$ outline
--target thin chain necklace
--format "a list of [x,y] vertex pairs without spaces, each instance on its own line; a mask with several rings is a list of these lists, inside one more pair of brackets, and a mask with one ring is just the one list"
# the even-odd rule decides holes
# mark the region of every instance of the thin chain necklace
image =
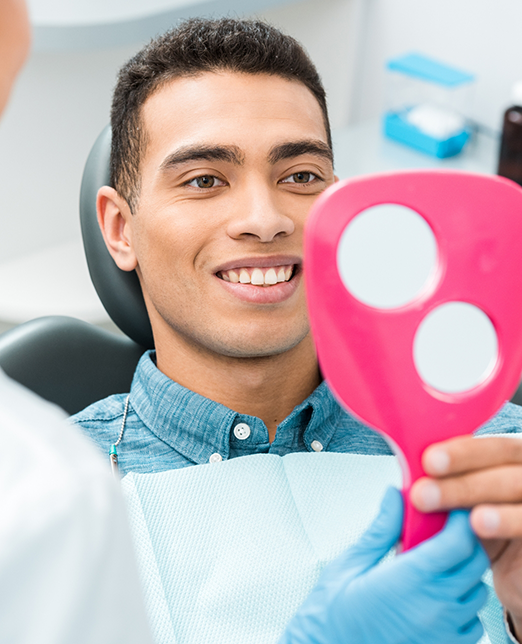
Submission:
[[118,460],[117,447],[120,443],[122,439],[125,427],[126,420],[129,406],[130,394],[126,398],[119,436],[117,440],[111,447],[109,452],[109,456],[111,467],[112,472],[114,477],[119,480]]

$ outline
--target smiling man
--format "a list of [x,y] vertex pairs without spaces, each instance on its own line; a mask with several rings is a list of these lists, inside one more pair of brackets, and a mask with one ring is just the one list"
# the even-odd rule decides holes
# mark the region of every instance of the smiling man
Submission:
[[235,411],[260,418],[269,430],[263,442],[274,441],[277,425],[318,386],[320,379],[308,326],[302,274],[302,241],[305,218],[314,198],[333,181],[332,155],[319,103],[305,85],[297,81],[267,74],[244,74],[224,69],[202,75],[175,78],[145,101],[141,118],[147,125],[147,142],[140,168],[140,186],[134,214],[130,211],[131,198],[123,200],[119,191],[107,187],[100,192],[99,206],[106,239],[120,267],[139,272],[157,346],[157,368],[178,383]]
[[[110,253],[121,270],[137,270],[153,331],[156,351],[145,353],[137,368],[130,395],[115,395],[88,408],[73,418],[106,453],[124,429],[119,451],[122,473],[163,471],[259,453],[281,455],[298,451],[327,451],[364,454],[391,454],[384,440],[340,408],[320,374],[308,323],[303,280],[303,228],[315,197],[336,180],[324,90],[314,67],[297,42],[263,23],[231,20],[209,21],[193,20],[153,41],[122,68],[114,95],[111,121],[113,134],[111,160],[112,187],[104,186],[98,194],[99,222]],[[412,494],[420,510],[463,507],[473,508],[470,521],[491,555],[498,595],[511,614],[517,631],[522,623],[522,595],[520,550],[522,531],[522,488],[516,481],[522,470],[522,444],[516,439],[493,437],[476,441],[468,437],[432,447],[425,454],[425,469],[434,477],[419,481]],[[492,433],[518,433],[522,425],[521,409],[508,404],[485,428]]]
[[[157,351],[142,358],[134,380],[119,461],[122,471],[152,472],[256,453],[285,454],[294,451],[360,451],[361,447],[376,453],[391,453],[382,439],[342,411],[321,379],[308,323],[303,280],[303,229],[308,212],[316,196],[335,181],[330,133],[324,90],[315,69],[297,41],[262,23],[223,21],[192,21],[156,40],[122,68],[115,92],[112,113],[113,144],[111,156],[112,187],[103,187],[98,194],[99,221],[109,250],[120,269],[138,272],[153,331]],[[116,441],[126,398],[116,396],[90,407],[74,419],[106,450]]]

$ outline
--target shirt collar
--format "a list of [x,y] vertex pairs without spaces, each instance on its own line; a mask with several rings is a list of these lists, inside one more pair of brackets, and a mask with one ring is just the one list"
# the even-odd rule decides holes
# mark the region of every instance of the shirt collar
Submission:
[[[237,413],[221,404],[204,397],[180,385],[166,376],[156,367],[154,351],[148,351],[143,355],[138,364],[131,387],[130,404],[143,423],[161,440],[194,463],[208,463],[211,455],[218,453],[224,459],[229,458],[231,433],[236,424],[243,422],[257,429],[258,435],[266,436],[265,443],[268,451],[268,433],[264,424],[259,418]],[[343,413],[324,381],[279,425],[275,443],[295,444],[295,434],[301,431],[305,450],[317,450],[318,444],[325,450],[334,433],[339,416]]]

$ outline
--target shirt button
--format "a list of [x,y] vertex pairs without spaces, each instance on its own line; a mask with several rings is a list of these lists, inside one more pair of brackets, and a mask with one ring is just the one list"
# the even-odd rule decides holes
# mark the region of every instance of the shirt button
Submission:
[[251,430],[248,424],[244,423],[240,423],[235,426],[233,431],[236,438],[240,440],[244,440],[248,438],[251,434]]
[[211,463],[215,463],[220,462],[224,459],[222,457],[219,453],[215,453],[210,456],[209,461]]
[[316,452],[320,452],[323,450],[323,446],[321,442],[317,440],[313,440],[311,443],[311,448]]

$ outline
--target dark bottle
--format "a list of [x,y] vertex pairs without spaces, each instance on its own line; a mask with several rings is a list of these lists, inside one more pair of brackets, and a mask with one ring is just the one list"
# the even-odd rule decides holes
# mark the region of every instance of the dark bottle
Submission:
[[513,86],[512,97],[514,104],[505,111],[504,116],[498,170],[498,175],[506,177],[522,185],[522,82],[518,82]]

